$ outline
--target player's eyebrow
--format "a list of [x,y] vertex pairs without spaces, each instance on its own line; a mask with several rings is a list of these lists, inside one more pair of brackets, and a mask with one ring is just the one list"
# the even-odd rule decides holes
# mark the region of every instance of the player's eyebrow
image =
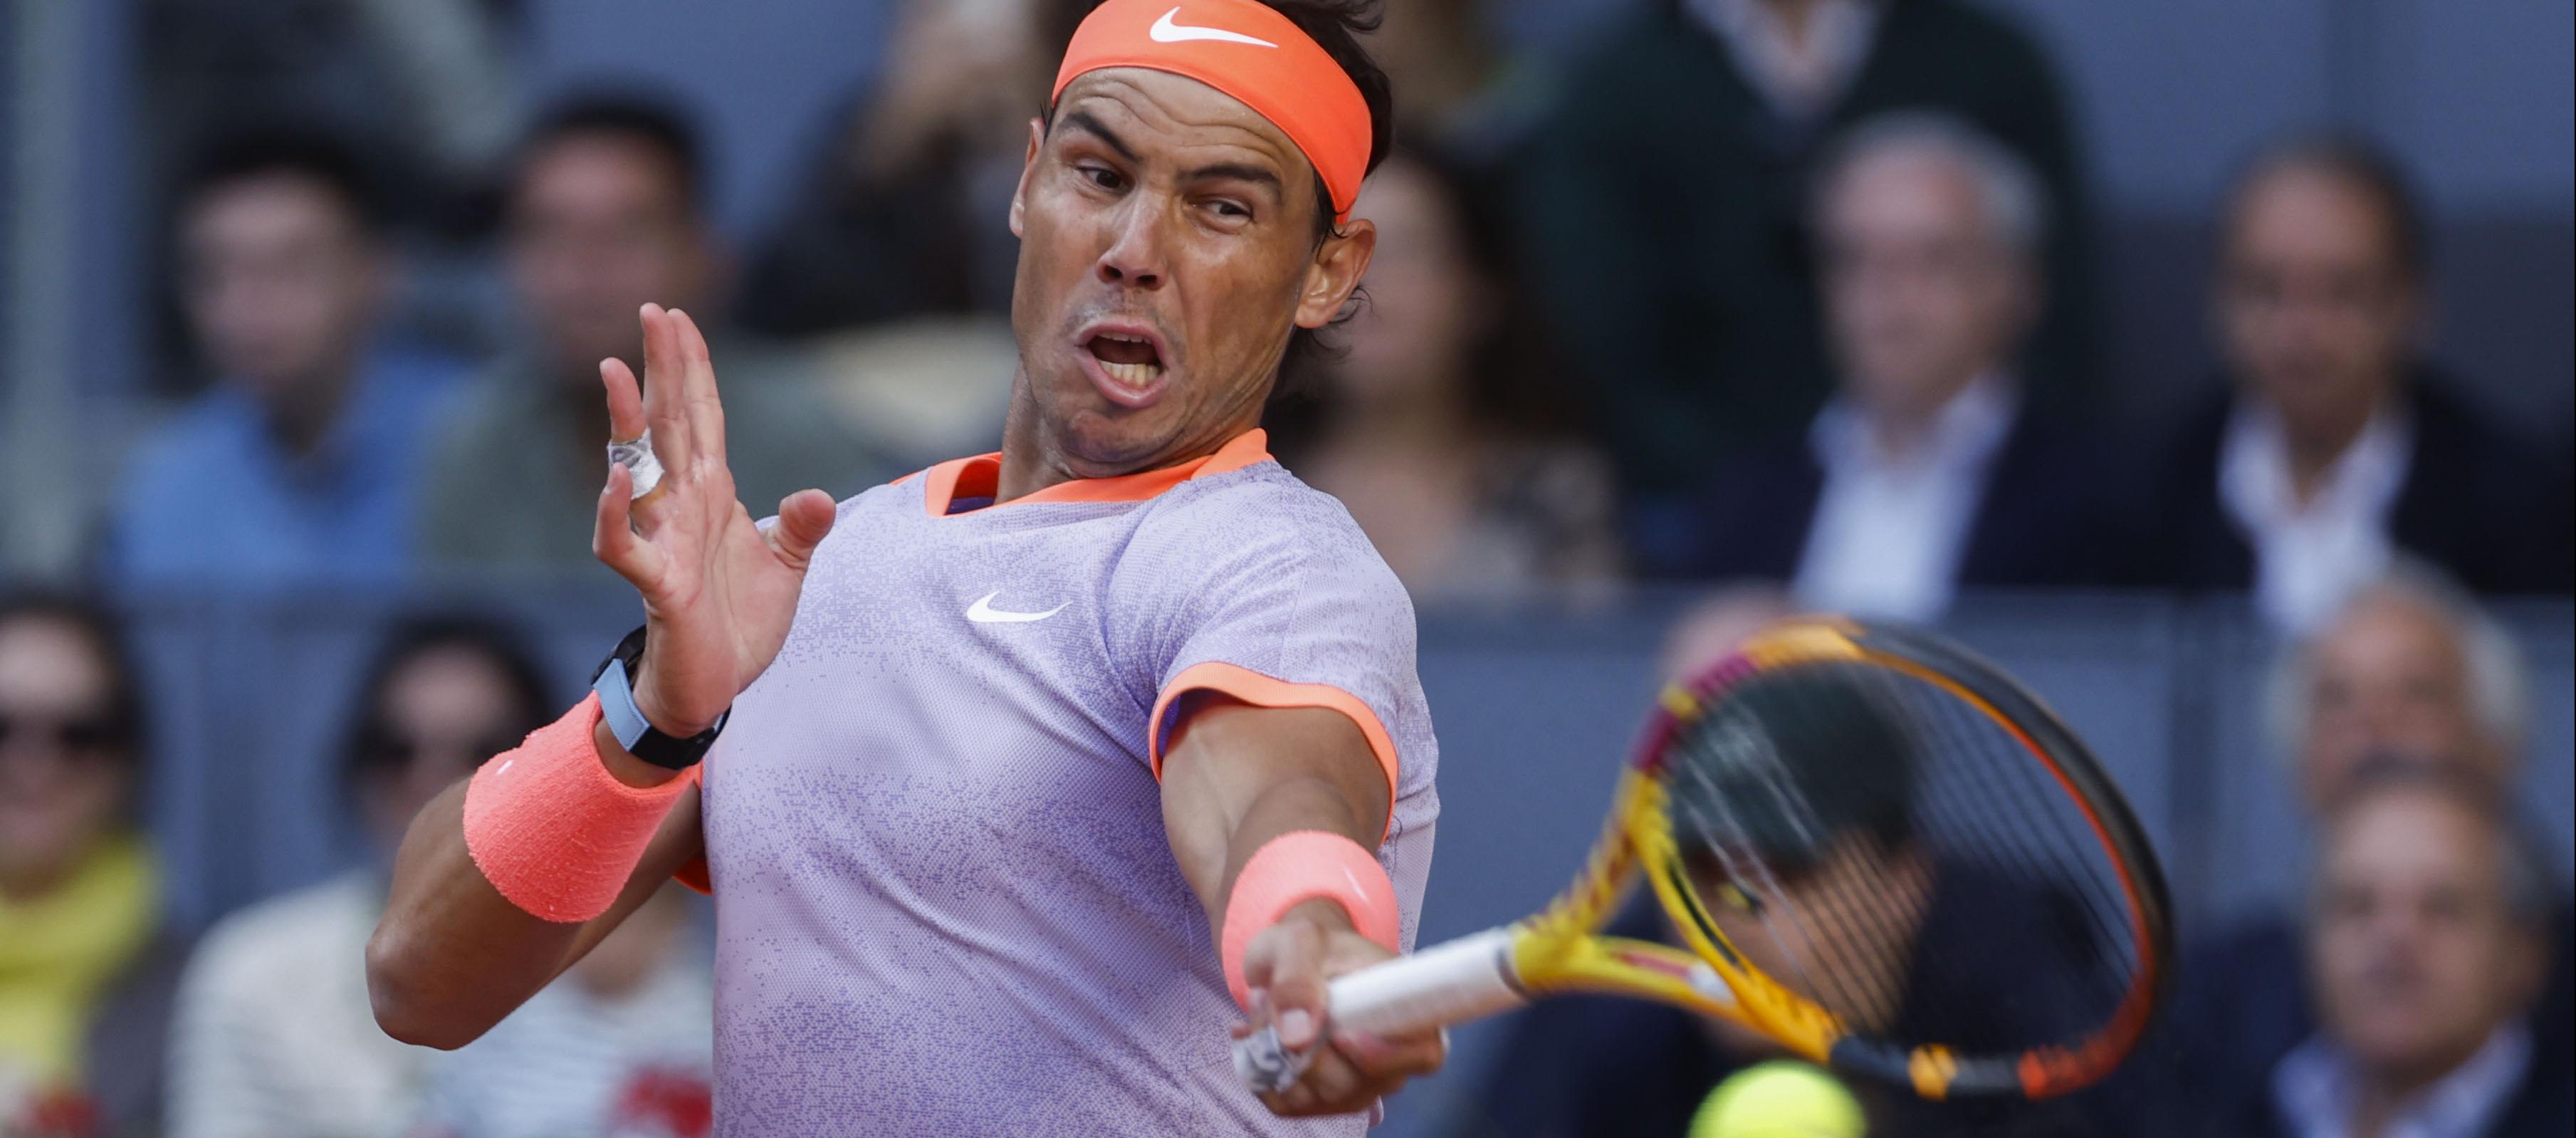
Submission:
[[1219,163],[1193,169],[1185,177],[1186,181],[1234,180],[1255,184],[1266,189],[1275,200],[1284,197],[1284,185],[1278,175],[1267,168],[1243,163]]
[[1064,122],[1068,125],[1082,130],[1094,136],[1131,164],[1142,164],[1142,158],[1132,147],[1087,111],[1073,110],[1064,115]]

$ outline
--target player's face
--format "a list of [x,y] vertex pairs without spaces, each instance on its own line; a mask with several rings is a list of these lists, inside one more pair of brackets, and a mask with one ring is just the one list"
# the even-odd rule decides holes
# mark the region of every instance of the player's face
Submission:
[[511,275],[545,349],[564,378],[595,394],[598,362],[614,355],[641,369],[638,309],[647,301],[679,308],[701,302],[711,282],[711,249],[668,157],[641,140],[603,134],[570,136],[546,145],[528,158],[513,198],[508,256]]
[[2228,361],[2243,382],[2278,409],[2294,430],[2336,433],[2358,428],[2389,388],[2408,356],[2416,333],[2416,291],[2401,271],[2384,212],[2371,196],[2342,179],[2316,170],[2292,167],[2266,175],[2247,188],[2237,205],[2222,258],[2216,317]]
[[112,683],[108,665],[76,627],[62,621],[37,618],[0,623],[0,891],[21,894],[49,889],[112,823],[129,790],[130,771],[108,719]]
[[1045,446],[1077,478],[1126,473],[1209,451],[1257,422],[1293,328],[1324,326],[1339,311],[1364,269],[1375,232],[1363,221],[1318,245],[1314,171],[1284,133],[1236,100],[1192,79],[1124,67],[1086,74],[1067,87],[1048,126],[1033,125],[1028,161],[1012,207],[1012,231],[1023,239],[1012,308],[1023,372],[1018,408],[1035,414]]
[[330,397],[344,380],[377,312],[381,273],[378,250],[346,203],[328,188],[307,177],[281,172],[220,184],[194,204],[180,233],[184,299],[189,320],[211,364],[228,380],[243,384],[264,401]]
[[497,664],[479,652],[458,648],[439,648],[416,655],[396,667],[381,692],[376,713],[384,735],[380,743],[393,751],[369,788],[368,820],[385,852],[395,848],[414,816],[434,797],[492,755],[516,746],[531,725],[521,722],[509,680]]
[[1933,412],[1978,375],[2006,364],[2028,320],[2035,294],[2028,262],[1995,230],[1971,175],[1950,159],[1929,155],[1896,153],[1861,160],[1838,177],[1820,212],[1824,291],[1833,348],[1852,396],[1882,414],[1911,417]]
[[2501,883],[2500,847],[2495,832],[2464,807],[2435,794],[2386,793],[2356,804],[2333,829],[2322,860],[2309,946],[2313,986],[2323,1026],[2368,1067],[2420,1078],[2438,1075],[2475,1052],[2498,1023],[2518,1014],[2538,984],[2540,950],[2509,915]]
[[2333,798],[2367,759],[2383,755],[2427,761],[2468,764],[2480,778],[2503,779],[2508,756],[2504,742],[2487,737],[2475,715],[2460,641],[2440,618],[2417,605],[2383,598],[2356,607],[2310,646],[2312,683],[2306,694],[2307,731],[2300,760],[2303,789],[2313,806],[2321,806]]

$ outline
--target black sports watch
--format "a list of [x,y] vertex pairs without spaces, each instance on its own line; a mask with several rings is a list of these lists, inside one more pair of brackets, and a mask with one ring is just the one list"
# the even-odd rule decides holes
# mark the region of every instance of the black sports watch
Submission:
[[633,699],[632,679],[646,645],[646,628],[640,626],[623,638],[594,674],[592,690],[599,696],[603,719],[620,745],[635,757],[665,769],[683,770],[700,763],[730,718],[730,706],[706,731],[685,738],[673,737],[652,726]]

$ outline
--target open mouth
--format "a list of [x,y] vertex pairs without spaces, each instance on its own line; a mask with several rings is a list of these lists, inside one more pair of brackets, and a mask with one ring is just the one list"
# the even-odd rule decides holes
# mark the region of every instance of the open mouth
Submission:
[[1084,346],[1100,364],[1109,379],[1121,386],[1139,392],[1151,389],[1164,373],[1164,365],[1154,341],[1144,336],[1104,330],[1094,334]]

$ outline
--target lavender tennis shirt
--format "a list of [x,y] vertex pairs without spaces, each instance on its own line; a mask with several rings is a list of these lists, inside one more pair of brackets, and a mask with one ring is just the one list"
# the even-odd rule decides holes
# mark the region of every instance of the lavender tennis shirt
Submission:
[[718,1133],[729,1136],[1358,1135],[1362,1121],[1274,1119],[1231,1073],[1227,1027],[1237,1019],[1202,907],[1176,866],[1160,811],[1158,725],[1178,691],[1214,687],[1256,704],[1335,707],[1358,722],[1396,783],[1392,824],[1377,854],[1398,887],[1405,945],[1414,938],[1436,823],[1436,745],[1416,673],[1414,617],[1406,593],[1341,506],[1271,462],[1257,430],[1195,464],[1120,478],[1072,482],[993,507],[996,455],[950,462],[847,500],[813,563],[791,632],[775,662],[744,694],[705,768],[705,832],[717,917]]

